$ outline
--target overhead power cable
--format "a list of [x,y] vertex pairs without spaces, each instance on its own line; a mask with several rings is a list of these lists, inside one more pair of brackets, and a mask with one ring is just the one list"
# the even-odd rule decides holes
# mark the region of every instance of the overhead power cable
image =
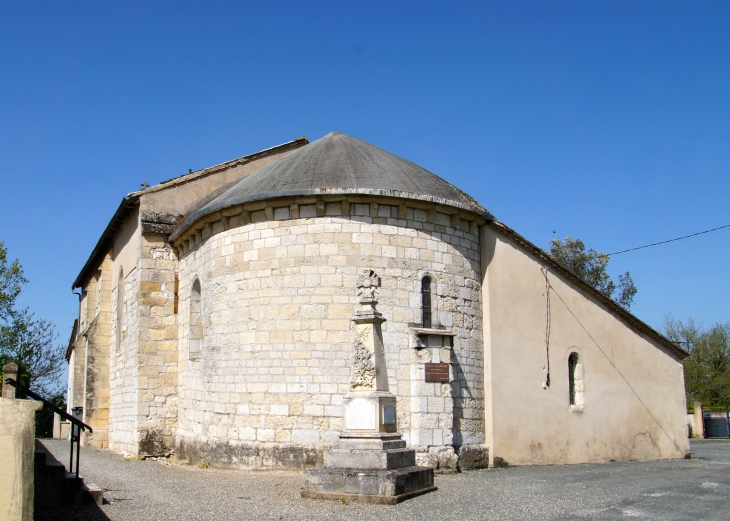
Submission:
[[654,246],[676,241],[692,237],[699,235],[708,233],[722,229],[730,227],[730,224],[711,229],[680,237],[668,240],[646,245],[629,249],[624,250],[609,254],[607,255],[611,256],[623,253],[637,250]]

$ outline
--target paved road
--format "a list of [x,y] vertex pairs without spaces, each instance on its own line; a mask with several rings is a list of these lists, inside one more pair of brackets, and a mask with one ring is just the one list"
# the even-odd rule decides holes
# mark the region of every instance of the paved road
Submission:
[[[565,466],[517,467],[476,471],[436,477],[437,492],[409,500],[397,506],[388,506],[301,499],[298,494],[304,478],[300,472],[253,472],[207,469],[162,461],[128,461],[108,451],[81,450],[81,470],[86,479],[101,486],[109,503],[100,508],[93,505],[63,508],[37,516],[40,521],[53,521],[62,519],[131,521],[136,520],[334,520],[474,520],[479,519],[512,520],[532,519],[578,520],[597,519],[730,520],[730,442],[704,440],[692,442],[692,459],[654,462],[625,462]],[[67,460],[68,442],[50,441],[45,443],[62,463]]]

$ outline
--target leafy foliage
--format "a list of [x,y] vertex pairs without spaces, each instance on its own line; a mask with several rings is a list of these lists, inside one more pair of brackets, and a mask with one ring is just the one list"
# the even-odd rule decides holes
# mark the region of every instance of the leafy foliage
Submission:
[[38,319],[27,309],[16,309],[15,305],[23,285],[27,280],[17,259],[8,264],[7,250],[0,241],[0,366],[13,361],[19,368],[19,383],[32,389],[48,399],[57,400],[62,399],[63,392],[60,385],[60,378],[64,361],[64,350],[62,345],[56,343],[57,335],[54,324],[42,319]]
[[17,259],[8,265],[7,258],[7,250],[2,242],[0,242],[0,319],[6,319],[9,313],[13,307],[16,299],[20,293],[22,285],[28,281],[24,276],[22,268]]
[[685,384],[688,404],[699,401],[708,406],[722,406],[730,404],[730,322],[714,324],[711,328],[705,329],[702,322],[690,317],[686,322],[666,316],[664,320],[664,333],[669,339],[680,343],[690,354],[684,361]]
[[627,310],[632,306],[637,290],[629,272],[618,276],[618,284],[612,280],[607,270],[610,258],[608,254],[600,253],[593,249],[586,251],[584,243],[579,239],[568,236],[564,241],[558,238],[552,239],[550,243],[550,254],[561,264],[583,280]]

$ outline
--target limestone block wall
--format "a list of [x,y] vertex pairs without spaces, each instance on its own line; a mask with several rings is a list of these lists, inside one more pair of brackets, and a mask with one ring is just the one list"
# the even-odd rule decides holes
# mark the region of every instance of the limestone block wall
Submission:
[[[131,268],[124,279],[124,297],[122,317],[122,328],[119,345],[117,345],[117,319],[112,320],[111,329],[109,410],[109,447],[119,452],[137,455],[138,451],[139,375],[138,357],[139,339],[139,317],[137,296],[139,292],[139,268]],[[117,317],[117,296],[119,289],[118,285],[112,292],[112,316]]]
[[[382,279],[378,308],[386,319],[383,330],[390,389],[398,398],[398,429],[409,443],[415,441],[423,451],[433,444],[484,443],[480,268],[478,236],[474,224],[425,208],[347,201],[317,201],[311,198],[283,207],[260,206],[207,219],[181,253],[179,263],[180,282],[179,339],[179,420],[177,441],[182,457],[204,457],[237,466],[315,466],[323,448],[333,443],[343,427],[342,396],[350,390],[355,338],[351,321],[356,301],[357,273],[364,268],[374,269]],[[436,281],[434,325],[455,331],[452,395],[446,405],[445,394],[432,388],[431,396],[415,396],[410,367],[416,355],[412,343],[412,328],[421,326],[421,279],[428,274]],[[189,359],[190,296],[195,278],[200,280],[202,297],[203,339],[200,356]],[[450,426],[438,422],[447,408],[455,419]],[[425,398],[426,410],[415,406]]]
[[143,234],[142,239],[142,255],[139,271],[139,290],[137,310],[139,314],[139,333],[137,360],[139,368],[139,393],[138,426],[139,454],[150,455],[169,454],[174,448],[174,434],[177,424],[177,316],[175,312],[175,282],[176,260],[174,253],[163,235]]
[[82,334],[86,339],[84,380],[83,415],[83,421],[92,427],[93,433],[85,433],[82,440],[85,445],[98,448],[108,447],[109,390],[109,375],[110,365],[109,352],[111,337],[111,296],[112,260],[107,254],[93,282],[87,288],[87,294],[94,294],[94,317],[86,330]]

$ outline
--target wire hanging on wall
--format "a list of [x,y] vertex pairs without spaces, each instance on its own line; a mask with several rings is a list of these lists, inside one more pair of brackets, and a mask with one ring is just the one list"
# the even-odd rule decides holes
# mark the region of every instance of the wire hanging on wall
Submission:
[[543,389],[546,389],[550,387],[550,370],[549,349],[550,337],[551,317],[550,294],[550,284],[547,275],[549,268],[544,265],[541,270],[545,278],[546,312],[545,344],[545,353],[544,376]]

